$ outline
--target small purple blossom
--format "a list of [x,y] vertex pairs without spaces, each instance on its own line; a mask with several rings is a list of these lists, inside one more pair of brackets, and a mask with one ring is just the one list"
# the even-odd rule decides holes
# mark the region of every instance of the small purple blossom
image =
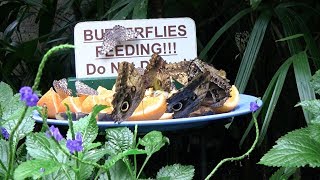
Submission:
[[31,93],[32,95],[32,88],[28,86],[26,86],[22,87],[19,91],[19,92],[21,96],[21,100],[24,101],[25,101],[26,96],[30,95]]
[[55,127],[53,125],[48,129],[50,130],[46,132],[47,137],[54,137],[54,140],[55,138],[58,142],[62,140],[63,138],[63,137],[60,133],[59,129]]
[[27,106],[32,107],[32,106],[36,106],[37,103],[39,99],[38,96],[34,93],[32,91],[31,87],[25,86],[23,87],[19,90],[20,94],[20,99],[25,102]]
[[3,137],[7,140],[9,139],[10,135],[8,132],[5,128],[1,127],[1,132]]
[[82,135],[79,131],[76,135],[75,140],[72,140],[68,139],[66,143],[66,146],[69,150],[71,154],[74,154],[75,151],[79,152],[83,150],[83,148],[82,143],[83,145],[82,139]]
[[256,102],[250,102],[250,111],[253,112],[257,111],[260,107]]

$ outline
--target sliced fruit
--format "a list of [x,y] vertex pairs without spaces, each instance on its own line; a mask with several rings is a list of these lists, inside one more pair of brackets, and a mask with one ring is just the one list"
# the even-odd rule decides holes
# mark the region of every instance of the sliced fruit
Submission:
[[81,110],[82,98],[80,97],[75,97],[69,96],[67,97],[61,101],[60,106],[59,104],[58,112],[66,112],[67,109],[65,105],[66,103],[69,107],[71,112],[81,112]]
[[108,97],[113,97],[113,95],[115,92],[111,90],[109,90],[101,86],[100,85],[97,89],[98,95],[104,95]]
[[164,113],[159,119],[161,120],[172,119],[173,117],[173,113]]
[[235,85],[232,85],[231,89],[230,90],[230,96],[227,100],[221,107],[217,107],[212,109],[215,113],[223,113],[232,111],[238,104],[240,97],[239,92]]
[[162,93],[161,93],[154,96],[146,96],[139,105],[132,115],[128,120],[136,121],[141,120],[157,120],[165,113],[166,109],[166,95]]
[[54,88],[50,88],[50,90],[45,93],[39,100],[37,104],[39,106],[46,106],[47,108],[48,114],[48,118],[55,118],[55,114],[58,112],[59,106],[62,100],[61,100],[59,95],[52,89]]
[[111,107],[113,105],[111,104],[112,98],[109,97],[109,95],[89,95],[82,103],[81,108],[81,112],[86,113],[90,113],[95,105],[104,105],[111,106],[105,109],[99,112],[103,113],[107,113],[110,114],[112,112],[113,108]]

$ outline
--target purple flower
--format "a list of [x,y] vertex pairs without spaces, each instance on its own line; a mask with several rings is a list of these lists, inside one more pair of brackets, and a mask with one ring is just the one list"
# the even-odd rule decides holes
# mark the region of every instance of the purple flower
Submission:
[[54,137],[54,140],[55,138],[58,142],[62,140],[63,138],[63,137],[60,133],[59,129],[54,127],[53,125],[48,129],[50,130],[46,132],[47,137]]
[[1,127],[1,132],[3,137],[7,140],[9,139],[10,135],[8,132],[5,128]]
[[23,87],[19,90],[20,94],[20,99],[26,103],[26,105],[32,107],[32,106],[36,106],[37,103],[39,99],[37,95],[34,93],[32,91],[31,87],[25,86]]
[[82,140],[82,136],[80,132],[79,131],[76,135],[75,140],[72,140],[68,139],[66,145],[66,146],[69,150],[71,154],[74,154],[75,151],[79,152],[83,150],[83,148],[82,144],[83,144]]
[[32,88],[28,86],[26,86],[22,87],[19,91],[19,92],[21,96],[21,100],[24,101],[25,101],[26,97],[27,96],[31,94],[32,94]]
[[250,111],[253,112],[257,111],[260,107],[256,102],[250,102]]

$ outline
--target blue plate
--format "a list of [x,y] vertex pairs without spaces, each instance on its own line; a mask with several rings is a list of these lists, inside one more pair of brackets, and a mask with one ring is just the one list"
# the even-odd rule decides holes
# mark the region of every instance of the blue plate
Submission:
[[[259,106],[262,106],[262,101],[256,97],[244,94],[240,94],[240,100],[238,105],[233,111],[226,113],[210,115],[194,117],[186,118],[175,119],[159,120],[155,120],[133,121],[125,121],[119,124],[112,122],[102,121],[96,122],[101,130],[105,129],[109,127],[120,127],[125,126],[131,128],[138,124],[138,132],[148,132],[153,130],[166,131],[178,130],[183,129],[199,127],[207,124],[213,121],[223,120],[229,118],[242,115],[251,113],[250,108],[250,102],[256,101]],[[48,124],[68,126],[68,122],[65,120],[47,119]],[[42,119],[37,112],[32,116],[37,122],[42,123]]]

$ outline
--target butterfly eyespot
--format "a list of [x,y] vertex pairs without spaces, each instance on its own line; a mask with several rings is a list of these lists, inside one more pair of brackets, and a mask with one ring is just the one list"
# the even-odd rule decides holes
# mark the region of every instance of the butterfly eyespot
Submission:
[[183,105],[181,102],[179,102],[172,107],[172,108],[174,111],[178,111],[182,109]]
[[136,91],[136,87],[134,86],[132,86],[131,89],[132,92],[135,92]]
[[122,103],[120,111],[121,110],[123,112],[129,111],[128,110],[130,106],[128,102],[129,101],[126,101]]

